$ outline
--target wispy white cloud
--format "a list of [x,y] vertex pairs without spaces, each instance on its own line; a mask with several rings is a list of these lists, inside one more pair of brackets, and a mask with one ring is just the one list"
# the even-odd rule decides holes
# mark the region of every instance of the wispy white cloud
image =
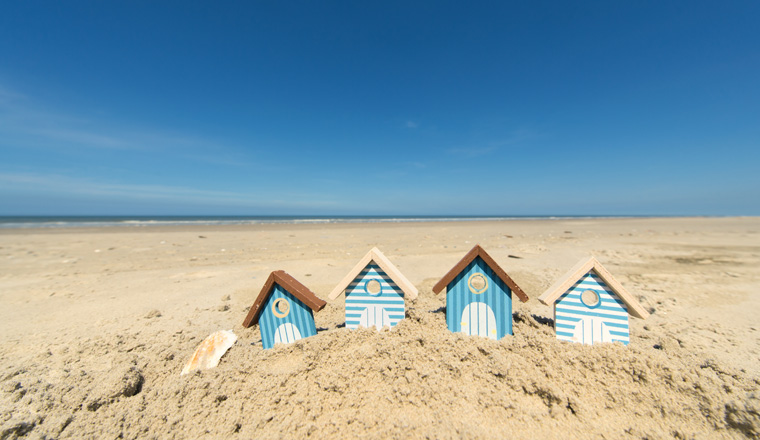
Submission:
[[[216,165],[226,167],[244,168],[250,170],[259,170],[263,168],[262,164],[253,162],[249,156],[224,151],[223,147],[211,149],[217,152],[212,154],[202,153],[186,153],[182,156],[189,160],[207,165]],[[271,170],[279,169],[282,167],[273,165],[268,168]]]
[[536,138],[541,137],[542,136],[529,130],[515,130],[509,137],[502,139],[489,142],[484,145],[465,147],[457,147],[448,149],[447,152],[453,155],[459,155],[467,157],[475,157],[484,156],[498,151],[506,147],[511,147]]
[[[250,145],[240,146],[194,134],[113,121],[96,114],[92,117],[48,107],[0,85],[0,151],[24,151],[23,160],[0,162],[0,198],[6,202],[15,201],[16,206],[60,200],[64,206],[69,200],[96,209],[99,204],[121,204],[126,207],[151,205],[170,208],[175,206],[225,207],[232,211],[259,210],[267,212],[332,209],[343,203],[338,197],[312,188],[299,188],[294,184],[281,184],[264,189],[269,184],[266,178],[258,176],[242,178],[240,169],[266,175],[284,166],[265,162],[257,158]],[[167,171],[183,170],[182,183],[178,184],[170,176],[150,175],[150,170],[160,169],[158,163],[165,163]],[[68,168],[50,168],[54,160],[36,160],[33,156],[61,157]],[[194,180],[187,170],[198,170],[198,178]],[[0,210],[13,211],[9,203],[4,203]],[[39,154],[30,155],[31,150]]]
[[32,129],[25,129],[26,133],[39,136],[49,140],[68,145],[72,144],[82,146],[110,149],[131,149],[135,148],[136,144],[121,138],[89,131],[63,128],[46,128],[39,127]]
[[449,148],[448,153],[460,156],[471,157],[475,157],[484,156],[493,152],[499,150],[499,146],[495,145],[491,145],[483,147],[467,147]]
[[157,199],[195,197],[208,198],[228,198],[238,196],[234,193],[203,190],[178,186],[172,186],[141,184],[125,184],[111,183],[84,178],[79,178],[56,174],[20,173],[0,173],[0,188],[22,185],[28,191],[48,191],[58,193],[66,193],[74,195],[82,195]]
[[57,174],[21,173],[0,173],[0,193],[7,191],[14,194],[22,193],[33,194],[61,195],[63,197],[81,197],[94,200],[106,198],[110,200],[141,201],[155,201],[172,203],[193,204],[201,206],[222,206],[246,208],[256,207],[275,208],[329,208],[339,206],[339,201],[316,194],[300,192],[296,195],[281,191],[275,198],[261,192],[229,191],[210,190],[181,186],[146,184],[125,184],[85,178],[80,178]]
[[408,120],[405,125],[406,125],[407,128],[411,129],[415,129],[419,127],[419,123],[418,123],[414,121]]
[[448,150],[448,154],[461,155],[468,157],[476,157],[486,155],[496,151],[500,148],[496,146],[487,146],[485,147],[456,148],[452,148]]
[[12,91],[0,84],[0,105],[6,105],[11,102],[26,98],[25,96],[19,93]]
[[[168,129],[110,122],[79,115],[72,111],[52,110],[43,104],[37,103],[23,94],[15,92],[0,84],[0,147],[9,148],[27,148],[31,147],[69,154],[83,154],[88,150],[118,150],[142,152],[170,152],[177,157],[207,163],[237,165],[247,162],[247,166],[255,163],[239,154],[235,155],[236,148],[222,141],[207,138],[191,133],[182,133]],[[219,159],[227,156],[236,156],[230,160]],[[215,151],[214,155],[204,154],[208,151]]]

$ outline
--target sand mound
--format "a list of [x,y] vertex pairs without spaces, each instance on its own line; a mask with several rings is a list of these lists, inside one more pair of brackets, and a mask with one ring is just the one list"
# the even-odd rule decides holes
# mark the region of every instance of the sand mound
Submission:
[[393,331],[330,329],[297,343],[265,351],[261,349],[257,330],[236,329],[241,337],[216,369],[178,376],[185,359],[204,335],[188,336],[192,330],[154,337],[149,346],[140,334],[80,341],[75,347],[49,351],[24,360],[25,367],[2,371],[2,424],[0,438],[115,437],[201,437],[280,438],[285,431],[291,437],[429,437],[438,438],[532,436],[559,438],[597,436],[655,438],[666,436],[689,438],[708,432],[728,437],[755,436],[760,432],[758,383],[733,370],[684,352],[676,343],[655,344],[658,348],[633,343],[629,348],[618,344],[592,347],[559,342],[553,337],[551,321],[522,312],[515,313],[515,336],[496,341],[450,333],[445,327],[444,310],[424,310],[424,304],[409,310],[407,318]]
[[[0,335],[0,439],[81,438],[477,438],[757,438],[760,434],[760,330],[756,319],[760,304],[760,219],[580,219],[571,221],[452,223],[408,225],[298,225],[228,228],[0,233]],[[367,250],[378,245],[421,291],[398,327],[391,331],[345,329],[343,300],[331,301],[315,318],[319,334],[291,345],[263,351],[258,328],[244,329],[240,325],[270,271],[286,269],[323,298]],[[583,255],[597,255],[652,314],[646,321],[631,320],[631,345],[584,346],[556,341],[548,308],[535,299]],[[449,333],[445,325],[445,295],[433,295],[430,287],[477,242],[484,246],[530,296],[529,302],[516,305],[514,335],[498,341]],[[215,369],[179,374],[202,340],[220,329],[232,329],[239,338]]]

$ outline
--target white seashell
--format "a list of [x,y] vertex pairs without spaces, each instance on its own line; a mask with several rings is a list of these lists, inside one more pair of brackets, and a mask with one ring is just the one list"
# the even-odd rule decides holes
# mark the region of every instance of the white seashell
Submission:
[[220,359],[237,340],[237,336],[230,330],[220,330],[207,337],[198,347],[191,358],[182,370],[181,375],[185,375],[194,370],[199,369],[208,369],[216,367],[219,363]]

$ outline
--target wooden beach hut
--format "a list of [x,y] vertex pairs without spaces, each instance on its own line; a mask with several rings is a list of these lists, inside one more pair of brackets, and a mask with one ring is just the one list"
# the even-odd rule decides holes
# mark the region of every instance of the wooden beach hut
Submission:
[[279,343],[288,343],[317,334],[313,314],[324,308],[326,302],[320,299],[310,290],[284,271],[278,270],[270,274],[244,321],[243,326],[247,328],[258,323],[260,328],[263,348],[268,349]]
[[633,297],[594,257],[580,261],[544,293],[538,300],[544,304],[554,306],[555,333],[560,340],[589,344],[612,342],[620,342],[627,345],[630,339],[629,330],[629,315],[645,320],[650,315]]
[[370,250],[338,284],[328,296],[332,301],[345,292],[345,311],[346,327],[350,329],[375,327],[379,330],[387,326],[393,328],[405,315],[406,300],[414,300],[418,294],[418,290],[396,267],[391,261],[386,258],[380,250],[375,247]]
[[528,300],[527,295],[491,257],[482,247],[476,244],[432,289],[437,295],[446,287],[446,315],[447,325],[450,331],[486,337],[497,340],[512,334],[512,302],[513,294],[523,302]]

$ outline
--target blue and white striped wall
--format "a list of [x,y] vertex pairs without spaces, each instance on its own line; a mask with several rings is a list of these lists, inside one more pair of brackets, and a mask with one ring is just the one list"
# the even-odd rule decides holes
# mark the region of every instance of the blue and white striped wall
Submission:
[[[386,326],[393,327],[405,316],[405,302],[403,292],[393,281],[378,265],[371,261],[349,285],[346,289],[345,305],[346,327],[350,329],[361,327],[381,329]],[[380,283],[381,289],[380,294],[372,295],[366,290],[366,283],[374,279]]]
[[[499,339],[512,334],[512,293],[508,286],[500,279],[480,257],[476,257],[470,264],[447,285],[446,311],[447,325],[450,331],[482,336],[494,339]],[[478,272],[483,274],[488,281],[488,288],[482,293],[476,294],[469,289],[468,282],[471,275]]]
[[[626,345],[629,343],[629,313],[626,305],[606,284],[593,270],[582,277],[555,302],[555,328],[558,339],[568,341],[589,344],[608,342],[620,342]],[[592,290],[598,294],[600,300],[596,306],[587,306],[581,299],[581,293],[586,290]]]
[[[316,335],[316,328],[312,310],[297,298],[288,292],[278,284],[274,284],[273,290],[262,309],[259,319],[259,323],[263,347],[265,349],[271,348],[277,343],[289,343],[310,336]],[[289,310],[287,315],[281,318],[276,316],[272,309],[274,302],[281,298],[288,300]]]

